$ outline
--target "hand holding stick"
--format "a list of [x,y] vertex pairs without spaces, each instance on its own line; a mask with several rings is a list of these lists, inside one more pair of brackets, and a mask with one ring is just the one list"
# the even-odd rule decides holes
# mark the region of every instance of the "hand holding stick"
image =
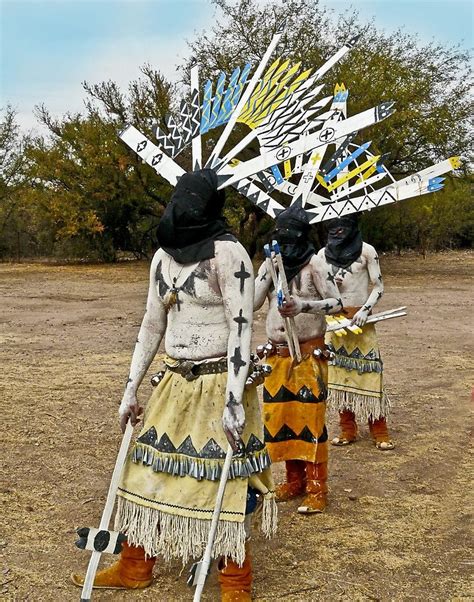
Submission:
[[[279,276],[281,283],[281,288],[284,298],[290,300],[290,295],[289,288],[279,246],[277,240],[272,240],[272,247],[277,263]],[[300,362],[302,358],[299,343],[295,322],[293,317],[284,319],[287,320],[289,337],[292,339],[292,343],[294,348],[297,361]]]
[[[270,246],[271,245],[267,244],[263,246],[266,259],[267,270],[270,272],[277,297],[280,306],[283,299],[279,299],[279,295],[281,292],[278,281],[278,278],[273,261]],[[289,318],[284,318],[285,328],[285,334],[287,341],[290,354],[293,359],[295,357],[296,353],[292,336],[290,336],[290,329]]]

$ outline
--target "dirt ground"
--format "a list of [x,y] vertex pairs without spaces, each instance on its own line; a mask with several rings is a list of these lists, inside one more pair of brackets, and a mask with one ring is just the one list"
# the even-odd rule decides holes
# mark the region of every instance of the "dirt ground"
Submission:
[[[390,427],[397,446],[393,452],[378,452],[369,441],[366,426],[362,426],[360,440],[351,447],[330,449],[330,504],[325,515],[307,517],[296,515],[297,502],[279,504],[280,527],[277,538],[269,542],[256,535],[253,542],[254,566],[254,593],[256,601],[474,600],[469,578],[473,563],[469,459],[470,407],[473,381],[472,297],[473,293],[474,253],[446,253],[422,259],[416,256],[382,257],[386,290],[381,309],[408,305],[408,317],[379,324],[378,332],[386,370],[386,386],[394,404]],[[68,582],[70,572],[86,568],[89,554],[74,547],[76,527],[98,525],[120,438],[116,415],[147,293],[147,264],[131,263],[112,266],[49,266],[42,264],[0,264],[0,337],[2,421],[2,464],[0,536],[0,600],[65,602],[79,599],[80,591]],[[187,574],[177,562],[167,566],[157,563],[155,584],[143,592],[97,592],[93,600],[184,601],[193,599],[185,583]],[[217,582],[213,571],[203,600],[219,600]],[[264,340],[262,312],[256,317],[255,342]],[[140,393],[143,401],[152,390],[147,378]],[[338,433],[334,416],[329,419],[330,437]],[[282,475],[281,466],[274,467],[277,479]]]

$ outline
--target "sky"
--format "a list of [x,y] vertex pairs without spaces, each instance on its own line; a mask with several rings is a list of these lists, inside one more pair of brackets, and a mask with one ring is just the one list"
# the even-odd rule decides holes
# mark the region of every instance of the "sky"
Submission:
[[[124,87],[139,76],[139,67],[147,61],[171,79],[176,79],[176,68],[189,53],[186,41],[210,27],[215,17],[215,7],[207,0],[0,0],[0,107],[10,104],[16,109],[19,123],[25,131],[37,126],[33,111],[35,105],[44,103],[54,116],[82,110],[85,95],[80,82],[85,80],[91,83],[112,79]],[[464,48],[473,48],[473,0],[322,0],[323,4],[341,13],[349,7],[356,8],[364,20],[374,19],[376,25],[389,31],[402,27],[409,33],[416,34],[421,41],[435,41],[450,44],[459,44]]]

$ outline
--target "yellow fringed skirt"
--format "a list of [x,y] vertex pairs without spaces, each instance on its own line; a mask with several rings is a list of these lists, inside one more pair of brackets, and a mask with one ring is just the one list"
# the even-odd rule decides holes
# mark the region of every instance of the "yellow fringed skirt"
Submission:
[[333,333],[327,333],[326,342],[329,348],[335,355],[329,368],[328,373],[329,406],[338,411],[349,410],[353,412],[358,420],[365,422],[389,416],[390,403],[383,387],[383,363],[380,356],[374,324],[366,324],[363,328],[363,332],[357,335],[348,331],[346,335],[339,337]]
[[[143,546],[149,556],[161,556],[167,559],[178,557],[185,561],[202,555],[206,544],[223,464],[228,444],[222,426],[227,373],[203,375],[190,382],[178,374],[166,370],[165,376],[151,396],[146,409],[143,426],[124,468],[120,486],[116,528],[126,533],[130,544]],[[269,536],[276,528],[276,514],[269,455],[265,447],[256,391],[255,386],[244,393],[243,402],[246,418],[243,440],[246,449],[242,457],[234,457],[226,489],[212,557],[227,556],[242,564],[245,556],[245,532],[244,523],[248,486],[260,492],[263,498],[262,530]]]

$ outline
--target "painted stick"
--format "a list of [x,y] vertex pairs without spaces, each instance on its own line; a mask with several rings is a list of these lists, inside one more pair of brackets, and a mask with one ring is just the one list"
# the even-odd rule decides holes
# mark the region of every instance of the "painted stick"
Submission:
[[[100,522],[98,534],[95,534],[94,540],[97,542],[92,552],[81,594],[80,602],[90,602],[93,584],[102,551],[106,551],[102,545],[96,545],[100,542],[103,542],[107,533],[111,533],[108,529],[115,502],[118,487],[120,478],[133,432],[133,428],[129,420],[126,427],[116,461],[112,476],[104,510]],[[93,535],[96,530],[91,530]]]
[[[361,328],[351,324],[351,319],[341,316],[326,316],[327,327],[326,332],[334,332],[339,336],[346,334],[346,329],[349,330],[355,334],[360,334],[364,331]],[[407,316],[406,307],[397,308],[374,314],[368,317],[366,323],[376,323],[380,321]]]
[[191,109],[192,145],[192,160],[193,170],[201,169],[202,163],[202,144],[200,132],[201,111],[200,107],[199,90],[199,69],[197,63],[191,67]]
[[245,196],[255,205],[264,211],[269,215],[274,218],[286,208],[277,202],[270,196],[259,188],[249,179],[244,179],[234,184],[234,188],[240,193]]
[[274,35],[259,65],[253,75],[224,129],[205,167],[214,168],[219,161],[219,156],[235,124],[240,113],[250,97],[258,82],[272,54],[279,42],[284,30],[285,23],[282,23]]
[[[277,262],[280,281],[281,279],[282,290],[284,297],[289,300],[291,296],[290,293],[279,246],[277,240],[272,240],[272,247]],[[289,334],[292,340],[295,351],[295,355],[298,362],[301,362],[302,358],[294,317],[288,318]]]
[[129,125],[118,135],[136,154],[156,171],[156,173],[162,175],[168,182],[174,186],[178,180],[185,172],[172,158],[165,154],[163,150],[154,144],[132,125]]
[[332,66],[342,59],[345,55],[350,50],[356,45],[362,34],[357,34],[348,40],[345,45],[338,50],[332,57],[317,70],[315,74],[319,80],[327,71],[329,71],[332,67]]
[[[312,151],[309,161],[304,167],[302,176],[294,193],[290,205],[299,200],[304,208],[308,197],[310,193],[322,161],[326,152],[327,144]],[[330,117],[323,123],[321,130],[331,127],[332,122],[337,122],[340,118],[341,112],[335,110],[340,103],[340,94],[343,92],[338,92],[334,95],[330,110]],[[342,141],[341,145],[347,145],[346,141],[356,134],[351,134]]]
[[234,168],[227,168],[219,173],[219,190],[243,178],[247,177],[300,154],[310,151],[347,135],[355,130],[359,130],[379,122],[386,118],[393,113],[393,102],[386,102],[337,123],[332,126],[300,138],[295,141],[250,160],[240,163]]
[[380,189],[366,194],[362,196],[354,197],[319,206],[311,210],[310,223],[312,224],[354,213],[363,211],[401,201],[417,196],[440,190],[443,187],[442,178],[432,178],[431,180],[401,185],[391,184]]
[[[267,270],[270,272],[272,279],[276,295],[278,300],[279,285],[278,278],[273,261],[271,248],[269,244],[265,244],[264,247],[264,254],[265,252]],[[290,329],[289,318],[284,318],[285,331],[285,335],[287,342],[290,354],[293,360],[296,354],[293,339],[290,335]]]
[[226,457],[224,463],[220,480],[208,538],[204,554],[201,560],[191,566],[190,575],[188,579],[188,585],[197,587],[196,588],[192,602],[200,602],[201,596],[210,567],[212,550],[219,520],[221,509],[229,472],[233,456],[233,451],[230,444],[227,449]]

